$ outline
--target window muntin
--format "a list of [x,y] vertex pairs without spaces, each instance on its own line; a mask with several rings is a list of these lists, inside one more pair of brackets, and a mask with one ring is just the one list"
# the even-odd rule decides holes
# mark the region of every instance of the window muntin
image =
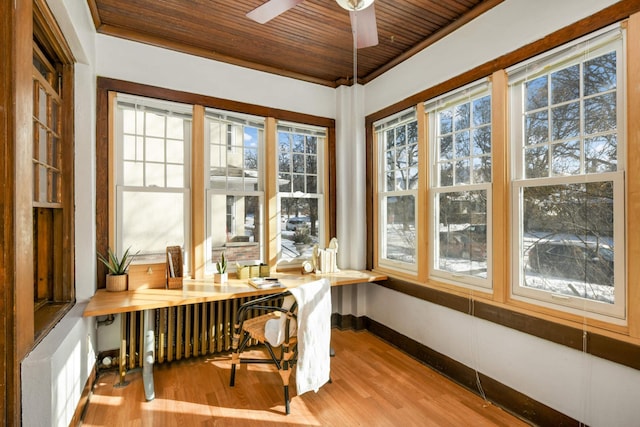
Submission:
[[312,255],[313,245],[324,245],[324,170],[327,128],[311,127],[293,123],[279,122],[277,128],[278,211],[280,216],[280,253],[278,257],[280,263],[297,263],[302,259]]
[[378,166],[379,171],[378,252],[378,261],[379,265],[394,269],[413,272],[417,271],[417,236],[416,221],[418,185],[418,125],[415,110],[411,109],[374,124],[377,139],[379,158]]
[[33,178],[32,188],[28,190],[32,195],[31,212],[33,235],[25,244],[32,245],[33,261],[33,275],[25,280],[33,280],[33,301],[18,301],[20,307],[28,308],[32,303],[34,335],[21,334],[23,343],[28,345],[42,338],[71,306],[75,299],[74,258],[74,140],[73,136],[74,122],[73,90],[74,84],[74,61],[72,53],[56,23],[47,12],[46,6],[37,2],[40,6],[34,7],[33,16],[32,75],[32,131],[31,164],[16,164],[16,168],[24,168],[31,171]]
[[431,229],[434,242],[430,250],[431,276],[465,286],[491,287],[491,240],[490,236],[492,163],[491,88],[487,82],[475,83],[427,103],[425,109],[429,117],[430,145],[432,156],[432,176],[430,192],[433,210]]
[[119,94],[117,98],[116,121],[116,151],[118,160],[116,164],[116,249],[120,254],[128,248],[142,256],[163,256],[167,246],[182,246],[185,251],[185,266],[189,255],[188,246],[190,170],[191,122],[191,107],[179,104],[138,97],[133,97]]
[[207,233],[206,256],[206,272],[211,273],[215,272],[215,265],[223,251],[231,266],[246,263],[255,263],[263,260],[264,210],[263,156],[264,150],[264,119],[240,114],[211,109],[206,109],[205,118],[205,142],[207,151],[205,169],[208,173],[206,188],[206,225]]
[[35,47],[33,59],[34,82],[33,94],[34,98],[33,121],[34,126],[33,137],[33,154],[34,176],[33,201],[38,206],[60,207],[62,196],[61,175],[63,149],[61,133],[62,124],[61,107],[62,100],[59,90],[58,73],[42,51]]
[[515,143],[514,180],[514,260],[513,295],[551,306],[564,306],[569,311],[576,309],[621,319],[625,317],[624,218],[624,79],[623,31],[615,28],[538,59],[544,66],[543,71],[535,72],[536,62],[516,69],[509,75],[512,101],[512,138]]

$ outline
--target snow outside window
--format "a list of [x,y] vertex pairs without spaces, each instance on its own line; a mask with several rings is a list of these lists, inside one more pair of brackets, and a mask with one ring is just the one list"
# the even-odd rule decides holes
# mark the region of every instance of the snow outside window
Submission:
[[477,82],[426,103],[425,111],[428,115],[430,133],[429,137],[432,166],[432,173],[430,194],[433,211],[430,234],[435,237],[430,252],[431,276],[436,278],[465,286],[491,288],[491,216],[492,142],[490,85],[484,81]]
[[206,273],[210,274],[215,272],[215,264],[224,252],[231,271],[235,271],[235,265],[254,264],[263,261],[264,245],[264,182],[263,166],[264,146],[264,118],[210,109],[205,109],[205,169],[208,173],[205,184],[207,201],[205,211],[207,236],[205,248],[206,254]]
[[623,31],[618,28],[606,30],[528,62],[508,72],[512,110],[511,121],[513,148],[513,256],[514,260],[512,294],[528,301],[578,313],[591,312],[593,316],[621,321],[625,318],[624,165],[625,106]]
[[418,124],[414,108],[385,119],[374,124],[377,140],[379,180],[378,185],[378,219],[378,265],[401,271],[417,272],[416,222],[418,179]]
[[278,210],[280,219],[279,248],[278,264],[299,265],[303,259],[312,257],[314,245],[324,246],[325,223],[324,218],[324,181],[325,147],[327,139],[327,129],[292,123],[279,122],[277,128],[277,171]]

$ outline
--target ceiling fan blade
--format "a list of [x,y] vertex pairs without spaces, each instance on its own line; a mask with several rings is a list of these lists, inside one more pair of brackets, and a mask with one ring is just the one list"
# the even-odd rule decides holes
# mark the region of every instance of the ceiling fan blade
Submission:
[[[367,47],[376,46],[378,43],[378,37],[375,13],[374,4],[373,2],[370,6],[359,11],[351,11],[350,14],[352,28],[356,28],[357,44],[358,49]],[[357,18],[357,22],[355,24],[353,20]]]
[[292,8],[305,0],[270,0],[245,15],[251,19],[259,23],[263,24]]

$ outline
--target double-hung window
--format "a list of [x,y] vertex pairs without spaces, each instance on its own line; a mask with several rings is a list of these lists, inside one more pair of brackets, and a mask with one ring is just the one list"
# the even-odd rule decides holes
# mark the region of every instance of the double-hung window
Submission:
[[327,138],[326,128],[283,122],[277,124],[277,179],[278,209],[280,220],[279,246],[280,252],[278,259],[280,264],[297,263],[302,259],[312,255],[314,245],[324,245],[325,223],[324,204],[325,157]]
[[146,98],[118,94],[116,113],[116,236],[117,252],[121,253],[130,247],[133,253],[139,252],[140,256],[164,256],[167,246],[179,246],[185,248],[185,261],[188,257],[190,204],[190,159],[192,107],[180,104]]
[[431,276],[466,286],[491,287],[491,198],[492,164],[491,87],[486,80],[465,87],[426,103],[425,110],[428,116],[431,166],[430,197],[432,210],[430,230],[433,237],[430,254]]
[[624,31],[619,28],[606,30],[532,60],[509,71],[513,157],[513,293],[516,297],[557,308],[563,306],[569,311],[589,312],[612,319],[625,319],[624,163],[625,143]]
[[417,239],[416,218],[418,187],[418,124],[415,108],[398,113],[374,124],[377,142],[379,179],[377,184],[378,190],[378,227],[377,258],[380,266],[412,273],[417,272]]
[[214,267],[223,252],[228,261],[239,264],[260,262],[263,258],[263,245],[264,221],[263,216],[264,194],[263,170],[264,134],[264,118],[211,109],[205,109],[205,154],[206,187],[206,270],[209,274],[215,272]]

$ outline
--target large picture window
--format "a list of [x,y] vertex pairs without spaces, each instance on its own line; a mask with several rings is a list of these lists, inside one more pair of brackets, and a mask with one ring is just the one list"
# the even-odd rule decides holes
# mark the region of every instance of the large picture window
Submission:
[[379,156],[378,165],[379,170],[378,189],[379,204],[378,215],[378,262],[382,266],[402,271],[415,272],[417,268],[417,243],[416,204],[418,189],[418,125],[415,108],[397,114],[375,124],[375,129]]
[[513,295],[548,304],[620,318],[625,317],[624,220],[624,94],[624,32],[616,28],[559,49],[515,68],[509,74],[510,93],[512,101],[512,137],[515,147],[513,192],[514,244]]
[[424,108],[429,117],[431,164],[431,186],[430,193],[433,212],[430,230],[434,239],[430,259],[432,276],[452,281],[458,284],[475,285],[487,288],[491,287],[491,209],[492,155],[491,97],[490,86],[486,81],[466,87],[427,103]]

